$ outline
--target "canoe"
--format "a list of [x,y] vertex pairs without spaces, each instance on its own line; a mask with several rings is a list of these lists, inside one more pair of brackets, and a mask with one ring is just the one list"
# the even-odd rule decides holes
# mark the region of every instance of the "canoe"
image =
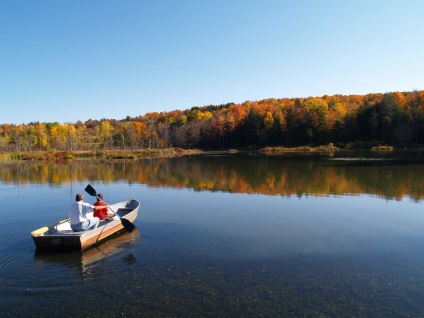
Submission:
[[119,232],[124,229],[124,227],[120,218],[132,222],[136,219],[140,205],[139,201],[135,200],[129,200],[110,205],[111,209],[116,212],[119,216],[113,217],[113,220],[101,220],[98,227],[94,230],[90,229],[85,231],[77,232],[73,232],[68,219],[63,220],[52,225],[43,227],[30,233],[38,250],[84,250],[91,246],[98,244],[114,234]]

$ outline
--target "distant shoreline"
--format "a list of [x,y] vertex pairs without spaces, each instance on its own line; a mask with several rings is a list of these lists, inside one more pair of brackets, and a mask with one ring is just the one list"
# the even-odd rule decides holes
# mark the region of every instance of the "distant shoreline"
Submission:
[[88,150],[68,151],[59,151],[55,150],[43,151],[31,151],[9,152],[0,152],[0,160],[13,160],[36,161],[43,161],[41,160],[50,161],[64,160],[83,159],[101,159],[112,160],[117,159],[130,160],[134,160],[138,158],[149,157],[172,157],[189,154],[195,154],[201,152],[200,150],[186,150],[178,148],[167,148],[165,149],[148,149],[126,150],[98,150],[92,151]]
[[[253,152],[265,154],[300,153],[332,153],[347,150],[338,148],[332,145],[327,146],[309,147],[310,146],[290,147],[267,147],[259,149],[246,149],[240,150],[236,149],[232,149],[216,151],[210,150],[188,149],[175,148],[155,149],[122,150],[70,151],[58,151],[54,150],[44,151],[5,152],[0,152],[0,160],[13,160],[36,161],[44,160],[48,161],[84,159],[125,160],[135,160],[139,158],[170,157],[175,157],[187,155],[209,154],[213,153],[232,154],[248,152]],[[393,147],[389,146],[381,146],[377,148],[367,150],[382,151],[394,151]]]

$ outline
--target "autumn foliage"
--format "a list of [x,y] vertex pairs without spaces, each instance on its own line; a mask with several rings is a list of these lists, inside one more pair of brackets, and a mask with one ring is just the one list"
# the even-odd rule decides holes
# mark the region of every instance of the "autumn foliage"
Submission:
[[186,110],[177,110],[169,112],[154,112],[136,117],[128,117],[121,120],[109,119],[81,121],[65,124],[56,123],[0,124],[0,149],[4,151],[55,150],[84,150],[166,148],[170,147],[212,149],[245,148],[259,148],[270,146],[322,145],[332,143],[341,148],[368,148],[380,144],[388,144],[405,147],[422,143],[424,138],[424,91],[414,91],[379,94],[357,95],[341,95],[301,98],[266,99],[258,101],[247,101],[241,104],[228,103],[224,105],[196,107]]

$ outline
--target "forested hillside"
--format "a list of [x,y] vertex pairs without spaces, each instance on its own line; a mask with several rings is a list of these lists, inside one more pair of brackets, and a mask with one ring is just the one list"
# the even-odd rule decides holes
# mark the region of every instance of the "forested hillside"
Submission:
[[377,144],[388,144],[405,147],[420,144],[424,139],[424,91],[412,91],[362,95],[341,95],[301,98],[266,99],[258,101],[247,101],[241,104],[212,105],[168,112],[154,112],[136,117],[128,117],[122,120],[114,119],[91,120],[73,123],[42,123],[38,122],[18,125],[3,123],[0,127],[0,150],[8,151],[46,150],[51,149],[64,150],[127,149],[160,148],[173,147],[211,149],[244,148],[275,146],[321,145],[331,143],[341,147],[370,147]]

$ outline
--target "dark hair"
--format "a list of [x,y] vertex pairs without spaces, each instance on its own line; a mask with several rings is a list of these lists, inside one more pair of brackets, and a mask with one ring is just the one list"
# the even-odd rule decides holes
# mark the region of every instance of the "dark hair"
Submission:
[[103,196],[100,192],[97,196],[98,198],[97,199],[98,201],[103,200]]
[[83,195],[79,193],[76,195],[76,201],[78,202],[82,200],[83,199]]

